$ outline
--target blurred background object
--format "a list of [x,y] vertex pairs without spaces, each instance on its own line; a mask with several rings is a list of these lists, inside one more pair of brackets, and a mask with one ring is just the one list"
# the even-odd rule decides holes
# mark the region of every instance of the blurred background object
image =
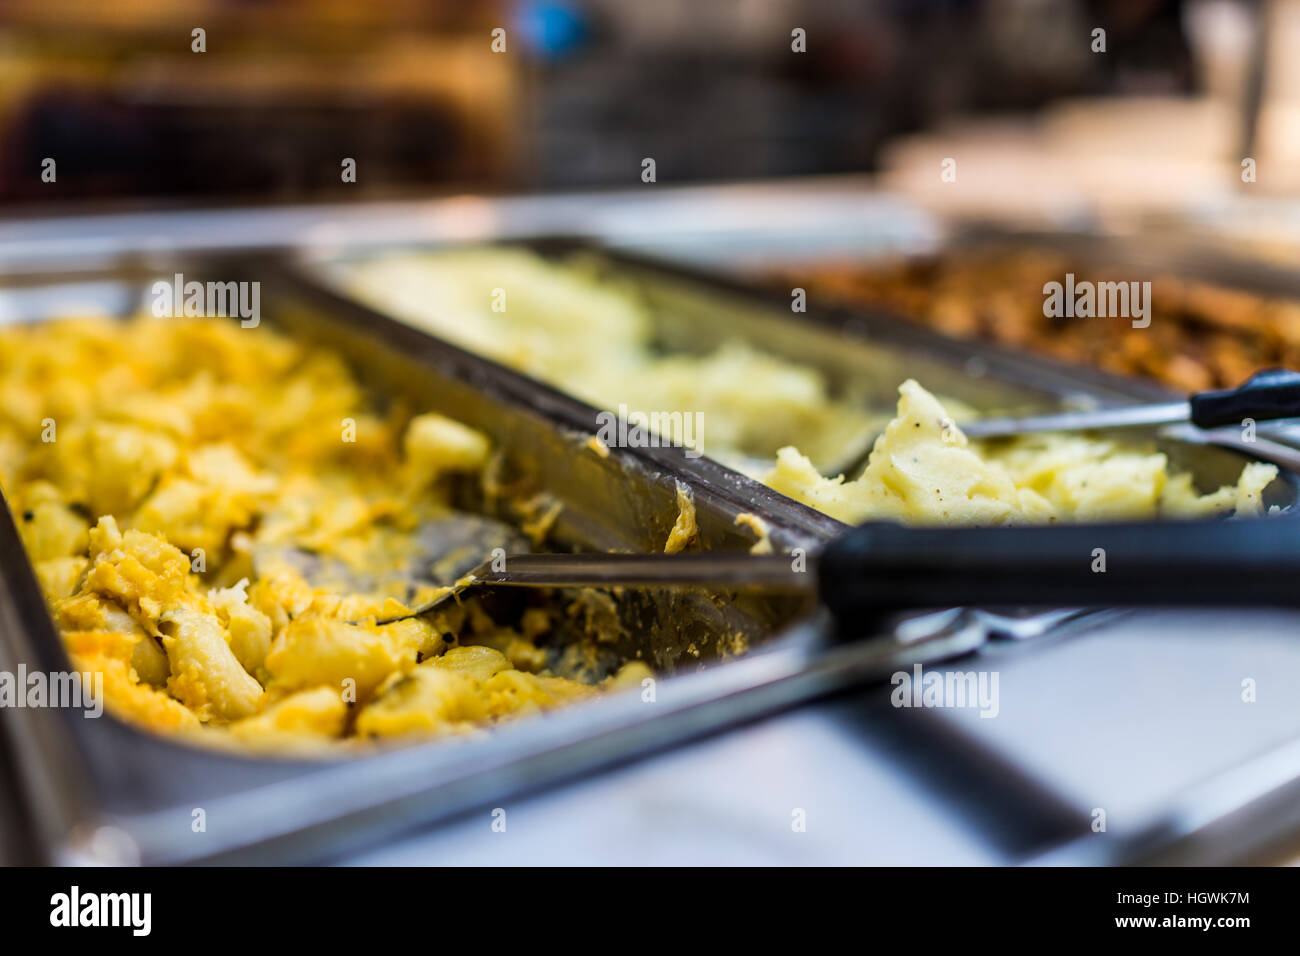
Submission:
[[[884,184],[964,212],[1013,207],[1067,214],[1101,196],[1102,205],[1231,189],[1251,95],[1251,67],[1269,53],[1257,125],[1261,184],[1300,186],[1300,75],[1286,55],[1300,32],[1300,3],[1223,0],[663,0],[650,4],[618,0],[404,0],[363,5],[335,0],[150,0],[95,6],[72,0],[9,0],[0,16],[0,199],[11,204],[188,197],[285,201],[460,190],[505,191],[638,185],[642,159],[653,156],[661,183],[881,171]],[[956,155],[962,188],[943,190],[937,163]],[[57,160],[57,194],[39,175],[46,157]],[[357,161],[357,183],[343,183],[339,166],[346,157]],[[1143,177],[1130,173],[1158,157],[1162,165]],[[194,29],[203,29],[205,52],[195,52]],[[1105,51],[1094,51],[1097,28],[1105,30]]]
[[[492,25],[502,21],[502,4],[403,0],[366,4],[329,0],[146,0],[97,6],[71,0],[15,0],[7,4],[0,40],[0,122],[4,145],[0,163],[0,197],[11,202],[48,199],[52,190],[39,176],[45,156],[57,160],[58,200],[198,196],[285,199],[346,194],[340,166],[345,157],[358,162],[357,185],[371,193],[442,182],[486,184],[510,179],[509,165],[517,154],[518,60],[490,54],[487,39]],[[204,30],[200,53],[194,30]]]
[[[1126,246],[1115,247],[1106,258],[1060,247],[1053,237],[983,235],[952,243],[940,253],[806,264],[770,276],[778,289],[800,284],[822,300],[878,308],[927,324],[954,338],[988,340],[1125,375],[1153,379],[1184,393],[1238,385],[1260,368],[1300,366],[1300,303],[1293,294],[1261,292],[1228,264],[1228,276],[1211,278],[1188,261],[1173,266],[1145,261]],[[1150,326],[1137,332],[1126,322],[1099,322],[1093,317],[1048,316],[1043,307],[1043,287],[1069,273],[1084,281],[1105,282],[1131,276],[1150,277]]]

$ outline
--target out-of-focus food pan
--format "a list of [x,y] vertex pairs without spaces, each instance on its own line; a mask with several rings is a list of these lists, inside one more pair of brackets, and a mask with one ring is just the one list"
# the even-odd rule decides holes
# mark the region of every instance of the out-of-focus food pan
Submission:
[[[1236,385],[1255,370],[1270,366],[1300,367],[1300,271],[1167,237],[1105,237],[1084,233],[1012,232],[989,225],[958,230],[946,243],[925,253],[771,267],[764,279],[775,287],[801,283],[812,297],[849,306],[883,308],[954,337],[999,342],[1073,363],[1150,380],[1181,392]],[[1150,282],[1149,326],[1134,329],[1123,317],[1049,318],[1043,314],[1043,284],[1063,281],[1069,272],[1077,281]]]
[[[654,702],[630,692],[496,728],[484,737],[315,760],[239,756],[189,746],[136,729],[106,714],[97,720],[66,709],[5,709],[0,718],[22,785],[19,792],[37,860],[159,863],[192,860],[312,859],[339,852],[352,841],[376,838],[779,708],[850,681],[863,666],[887,666],[898,647],[892,632],[827,656],[817,653],[824,640],[802,599],[747,593],[626,593],[614,594],[621,656],[645,659],[660,675]],[[121,314],[137,310],[155,278],[173,274],[262,282],[263,322],[296,337],[339,349],[378,398],[401,394],[486,432],[504,453],[503,474],[519,488],[538,490],[563,505],[547,543],[560,549],[660,551],[676,518],[679,481],[692,489],[701,548],[747,550],[755,538],[734,519],[753,505],[732,474],[706,461],[684,468],[681,449],[612,449],[604,456],[587,447],[591,426],[571,399],[317,290],[298,288],[237,259],[124,264],[114,269],[7,278],[0,290],[4,321],[34,321],[84,310]],[[0,508],[0,670],[69,671],[68,661],[7,508]],[[784,550],[814,545],[825,534],[820,515],[798,508],[766,511],[772,546]],[[953,620],[950,634],[960,645],[971,626]],[[932,632],[945,639],[950,620],[943,618]],[[205,829],[192,825],[202,809]]]
[[[882,310],[827,307],[814,301],[804,313],[792,314],[790,293],[697,269],[558,237],[515,242],[559,263],[580,261],[583,268],[608,277],[650,306],[656,347],[667,353],[703,354],[730,340],[740,340],[768,353],[814,369],[824,377],[834,398],[886,416],[895,406],[898,383],[910,376],[940,394],[987,412],[1035,412],[1083,403],[1101,406],[1169,398],[1169,392],[1160,386],[1034,356],[986,343],[953,340]],[[1265,439],[1247,443],[1234,429],[1206,435],[1188,427],[1156,442],[1174,469],[1190,472],[1203,492],[1235,482],[1245,461],[1255,457],[1278,463],[1282,473],[1266,494],[1266,504],[1292,508],[1300,491],[1300,453]],[[846,529],[842,524],[703,458],[681,461],[683,472],[704,485],[738,497],[742,504],[767,521],[799,525],[825,541]],[[290,274],[306,286],[323,288],[349,300],[348,277],[356,266],[375,257],[413,252],[411,246],[338,254],[302,253],[287,263]],[[1067,614],[1022,612],[986,615],[994,632],[1014,636],[1039,635],[1067,618]],[[577,403],[575,427],[591,421],[595,411]]]

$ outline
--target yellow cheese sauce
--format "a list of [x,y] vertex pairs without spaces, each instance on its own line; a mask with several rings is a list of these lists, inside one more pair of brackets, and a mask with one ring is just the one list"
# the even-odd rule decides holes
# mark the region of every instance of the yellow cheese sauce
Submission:
[[663,548],[665,553],[678,553],[694,541],[698,534],[698,529],[693,495],[688,487],[679,482],[676,485],[676,501],[678,509],[678,515]]
[[[206,742],[256,748],[309,750],[382,738],[458,735],[590,697],[606,688],[638,684],[650,671],[636,662],[597,685],[551,671],[544,646],[555,622],[548,606],[530,607],[518,623],[503,627],[472,600],[427,619],[375,624],[434,592],[432,585],[411,597],[399,572],[414,528],[448,510],[450,476],[483,473],[492,451],[487,437],[443,416],[396,406],[379,413],[336,353],[301,346],[265,328],[245,329],[225,319],[68,320],[0,329],[0,482],[75,668],[103,674],[107,708],[133,723]],[[287,561],[252,559],[289,544],[370,572],[374,585],[361,594],[309,582]]]

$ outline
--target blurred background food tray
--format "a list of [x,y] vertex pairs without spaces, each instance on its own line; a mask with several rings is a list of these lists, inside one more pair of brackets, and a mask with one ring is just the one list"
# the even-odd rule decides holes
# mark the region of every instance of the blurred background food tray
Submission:
[[[813,296],[839,305],[886,310],[954,338],[998,343],[1077,366],[1153,382],[1179,393],[1236,386],[1260,368],[1300,366],[1300,276],[1286,266],[1214,247],[1201,240],[1170,236],[1105,236],[1094,233],[1026,232],[986,225],[964,227],[924,253],[835,258],[815,263],[770,264],[766,278],[777,289],[801,284]],[[1076,282],[1149,282],[1148,325],[1137,329],[1124,317],[1047,315],[1045,285],[1065,282],[1068,274]],[[1295,424],[1263,425],[1269,436],[1295,445],[1300,436]]]

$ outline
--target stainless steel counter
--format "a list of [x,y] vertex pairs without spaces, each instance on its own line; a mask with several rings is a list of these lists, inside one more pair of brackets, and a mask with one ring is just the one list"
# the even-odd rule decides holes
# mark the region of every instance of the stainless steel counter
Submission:
[[[864,688],[556,791],[506,803],[506,832],[494,832],[490,807],[442,828],[341,860],[361,865],[622,864],[840,864],[953,865],[1106,862],[1142,851],[1145,837],[1177,838],[1165,852],[1172,861],[1212,863],[1269,858],[1277,839],[1300,824],[1300,803],[1292,779],[1300,770],[1300,614],[1266,611],[1239,614],[1157,611],[1127,614],[1080,633],[1002,646],[950,665],[956,669],[996,669],[1001,676],[999,716],[985,721],[974,710],[906,711],[889,706],[890,687]],[[1078,842],[1047,854],[1042,843],[1074,827]],[[1243,702],[1241,682],[1251,676],[1258,682],[1256,702]],[[1092,832],[1093,809],[1106,809],[1106,832]],[[792,831],[792,813],[806,811],[807,832]]]

